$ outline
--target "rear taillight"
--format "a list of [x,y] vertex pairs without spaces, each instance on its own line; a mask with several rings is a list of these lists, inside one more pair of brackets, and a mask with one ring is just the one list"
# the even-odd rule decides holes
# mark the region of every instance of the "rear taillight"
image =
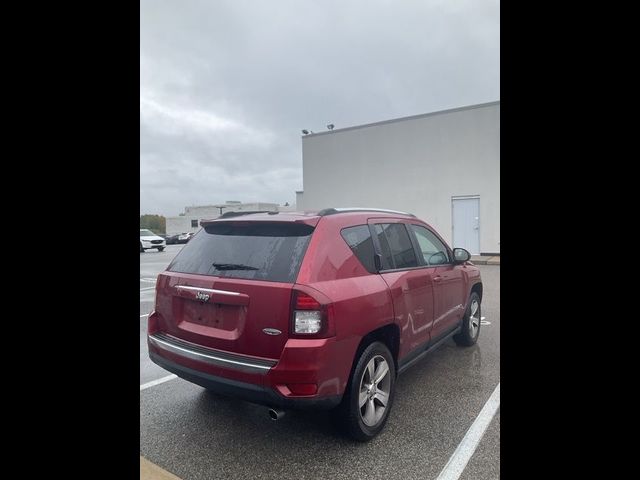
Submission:
[[298,310],[320,310],[321,304],[311,296],[305,293],[300,291],[296,291],[296,299],[295,308]]
[[322,304],[312,296],[296,289],[293,294],[292,311],[292,335],[320,337],[334,336],[333,327],[333,306],[329,303]]
[[148,318],[148,322],[147,329],[148,335],[151,335],[157,332],[159,329],[157,314],[154,310],[149,314]]
[[299,334],[316,334],[320,332],[322,328],[322,311],[314,311],[296,310],[294,313],[294,333]]

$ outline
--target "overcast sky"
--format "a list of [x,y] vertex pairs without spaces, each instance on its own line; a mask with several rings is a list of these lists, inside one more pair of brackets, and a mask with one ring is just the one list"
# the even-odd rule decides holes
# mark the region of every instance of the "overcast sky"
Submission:
[[499,1],[487,0],[273,0],[269,1],[247,0],[140,0],[140,213],[178,215],[186,205],[211,205],[229,200],[295,203],[295,190],[302,190],[301,128],[323,131],[330,122],[339,128],[496,100],[499,100]]

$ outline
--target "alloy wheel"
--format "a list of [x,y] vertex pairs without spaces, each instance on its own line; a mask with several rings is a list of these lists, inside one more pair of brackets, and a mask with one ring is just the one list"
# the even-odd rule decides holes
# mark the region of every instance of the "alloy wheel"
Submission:
[[389,401],[391,382],[391,374],[389,370],[389,364],[382,355],[375,355],[368,363],[364,371],[360,382],[359,397],[359,409],[362,420],[368,427],[373,427],[379,423],[383,418]]
[[469,327],[469,334],[471,338],[475,338],[478,332],[480,324],[480,311],[479,302],[474,298],[471,304],[470,310]]

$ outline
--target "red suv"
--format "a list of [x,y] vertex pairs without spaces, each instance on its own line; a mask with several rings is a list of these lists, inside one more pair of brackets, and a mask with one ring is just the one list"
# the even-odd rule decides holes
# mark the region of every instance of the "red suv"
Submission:
[[467,250],[451,249],[429,225],[410,214],[388,210],[331,208],[315,213],[229,213],[215,220],[201,222],[202,227],[157,279],[155,308],[148,320],[149,353],[152,361],[181,377],[217,393],[265,405],[273,419],[279,418],[287,408],[335,408],[348,432],[359,441],[368,441],[383,429],[393,403],[395,377],[451,336],[458,345],[471,346],[479,335],[483,289],[479,269],[472,264]]

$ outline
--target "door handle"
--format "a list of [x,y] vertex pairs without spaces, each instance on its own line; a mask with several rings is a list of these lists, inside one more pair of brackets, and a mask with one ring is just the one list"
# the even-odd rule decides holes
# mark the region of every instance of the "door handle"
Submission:
[[436,282],[440,282],[442,279],[442,277],[440,276],[435,276],[434,278],[433,276],[433,281]]

